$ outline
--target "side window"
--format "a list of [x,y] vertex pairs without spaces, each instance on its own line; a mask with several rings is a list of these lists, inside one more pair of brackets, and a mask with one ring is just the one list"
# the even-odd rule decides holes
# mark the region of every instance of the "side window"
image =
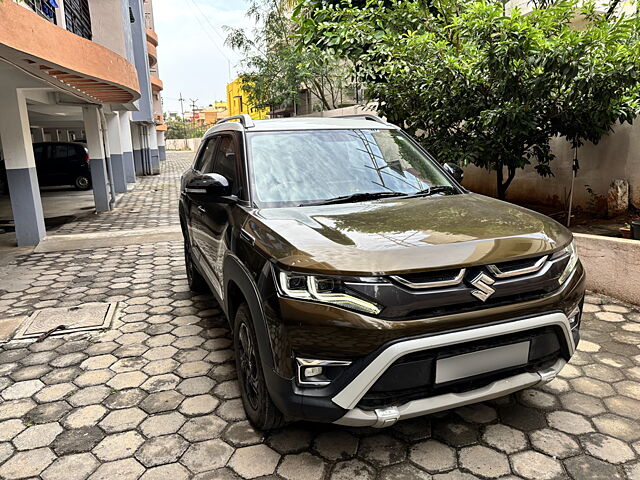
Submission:
[[236,168],[237,157],[235,144],[232,136],[228,135],[220,136],[219,144],[213,165],[212,173],[217,173],[224,176],[228,180],[234,191],[237,191]]
[[194,169],[202,173],[208,173],[211,171],[217,138],[210,138],[201,150],[198,158],[194,166]]
[[69,147],[65,144],[56,144],[52,146],[52,158],[54,161],[58,161],[67,159],[69,155],[68,148]]

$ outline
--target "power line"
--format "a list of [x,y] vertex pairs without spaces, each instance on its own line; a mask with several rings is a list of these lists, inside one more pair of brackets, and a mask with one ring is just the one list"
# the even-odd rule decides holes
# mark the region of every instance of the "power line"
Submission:
[[[231,80],[231,61],[218,44],[216,40],[212,37],[205,25],[202,22],[199,15],[196,13],[195,17],[200,25],[204,32],[209,38],[221,55],[227,60],[228,64],[228,77],[229,83]],[[215,26],[211,23],[207,17],[194,0],[191,0],[191,4],[197,8],[201,15],[209,24],[215,33],[219,36],[224,40],[224,38],[220,35]]]

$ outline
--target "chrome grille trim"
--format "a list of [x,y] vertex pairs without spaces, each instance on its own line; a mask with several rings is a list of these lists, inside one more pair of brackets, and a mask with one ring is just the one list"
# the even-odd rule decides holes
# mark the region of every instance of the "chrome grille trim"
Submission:
[[487,265],[487,268],[491,274],[497,278],[507,278],[533,273],[538,272],[545,264],[548,258],[548,255],[544,255],[546,256],[541,257],[533,264],[529,266],[518,269],[504,271],[499,268],[496,264]]
[[408,287],[412,289],[422,289],[439,288],[453,286],[460,284],[463,280],[466,271],[463,267],[456,276],[450,279],[434,281],[430,282],[412,282],[400,276],[390,276],[391,279]]

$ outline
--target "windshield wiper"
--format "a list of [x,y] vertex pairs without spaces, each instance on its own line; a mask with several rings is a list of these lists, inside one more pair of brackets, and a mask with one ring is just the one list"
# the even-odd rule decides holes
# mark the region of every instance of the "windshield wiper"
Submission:
[[404,196],[405,194],[401,192],[387,191],[389,192],[378,192],[356,193],[348,195],[336,197],[331,199],[310,202],[297,205],[299,206],[330,205],[332,204],[358,202],[383,198]]
[[410,197],[429,196],[446,192],[457,192],[457,189],[455,187],[447,185],[437,185],[412,193],[406,195],[405,197],[412,198]]

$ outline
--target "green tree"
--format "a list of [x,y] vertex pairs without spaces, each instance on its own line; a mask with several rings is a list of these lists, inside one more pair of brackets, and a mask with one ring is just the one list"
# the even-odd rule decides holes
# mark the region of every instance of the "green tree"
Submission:
[[[640,51],[638,39],[638,16],[597,15],[593,4],[588,3],[579,8],[574,1],[562,1],[524,14],[516,9],[506,14],[502,1],[401,0],[304,0],[296,10],[302,46],[311,45],[350,59],[367,83],[369,97],[379,100],[379,113],[409,129],[441,160],[465,165],[470,163],[496,172],[498,198],[503,198],[518,169],[532,163],[541,176],[552,176],[550,139],[555,136],[565,137],[577,147],[585,141],[597,142],[619,122],[632,122],[639,112]],[[576,19],[582,23],[580,29],[574,26]]]
[[301,90],[307,90],[320,101],[323,109],[332,109],[340,106],[340,92],[348,78],[349,70],[332,53],[310,45],[301,48],[296,35],[298,27],[291,17],[291,2],[275,0],[252,0],[246,15],[255,21],[258,27],[249,33],[243,29],[228,29],[227,44],[243,54],[241,77],[244,81],[244,87],[252,104],[259,108],[283,106],[290,106],[297,101]]

